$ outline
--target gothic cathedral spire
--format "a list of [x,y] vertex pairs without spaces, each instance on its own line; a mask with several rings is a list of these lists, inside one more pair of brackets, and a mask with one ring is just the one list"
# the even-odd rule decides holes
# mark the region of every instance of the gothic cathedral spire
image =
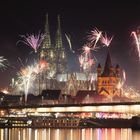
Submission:
[[66,62],[67,64],[66,55],[65,48],[63,47],[63,43],[61,29],[60,21],[60,17],[58,14],[57,21],[58,19],[58,23],[56,35],[55,49],[56,53],[55,52],[56,58],[56,73],[65,73],[67,68]]
[[46,19],[45,30],[44,34],[45,36],[42,46],[40,53],[40,58],[42,58],[46,59],[47,55],[47,51],[49,48],[50,50],[52,46],[51,41],[49,28],[48,15],[47,13],[46,15]]
[[43,46],[43,48],[51,48],[51,43],[50,34],[49,27],[48,18],[48,14],[46,14],[46,18],[45,31],[45,38]]
[[61,29],[60,22],[60,15],[58,15],[57,19],[58,23],[57,27],[56,38],[55,48],[58,49],[59,49],[63,48],[62,37]]

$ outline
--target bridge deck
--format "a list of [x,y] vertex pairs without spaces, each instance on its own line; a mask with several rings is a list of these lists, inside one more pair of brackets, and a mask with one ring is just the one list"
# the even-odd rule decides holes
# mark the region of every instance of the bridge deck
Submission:
[[111,103],[102,103],[84,104],[69,104],[45,105],[31,105],[27,104],[16,106],[1,106],[0,108],[3,109],[9,109],[15,111],[13,110],[18,110],[30,112],[37,112],[39,113],[44,112],[48,113],[63,112],[67,113],[68,112],[112,112],[125,113],[140,114],[140,102],[128,102],[122,103],[118,102],[113,103],[113,102]]

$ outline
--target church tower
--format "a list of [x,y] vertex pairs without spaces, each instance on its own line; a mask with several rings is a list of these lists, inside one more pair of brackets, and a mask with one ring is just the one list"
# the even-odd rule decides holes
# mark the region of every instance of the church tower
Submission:
[[51,44],[50,33],[49,28],[48,17],[48,13],[46,16],[46,21],[44,35],[45,35],[44,39],[40,52],[40,58],[43,59],[47,59],[48,55],[48,52],[46,52],[52,48]]
[[57,18],[58,22],[58,23],[56,35],[55,49],[56,61],[56,73],[59,74],[66,73],[67,67],[67,62],[65,48],[63,46],[62,36],[61,29],[60,21],[60,17],[59,14]]
[[112,64],[109,50],[108,52],[105,64],[103,71],[102,70],[100,63],[97,68],[97,84],[98,82],[97,86],[98,94],[100,95],[104,95],[110,97],[114,96],[115,95],[119,95],[121,94],[119,89],[117,87],[120,81],[120,68],[118,64],[114,70],[114,66],[113,68]]
[[55,54],[54,47],[52,46],[50,33],[49,29],[48,14],[46,16],[46,21],[45,25],[44,36],[45,36],[43,41],[42,46],[40,49],[40,55],[39,57],[40,63],[44,63],[47,64],[47,65],[44,70],[40,73],[39,78],[39,89],[40,91],[47,88],[47,89],[51,87],[49,86],[53,84],[50,84],[50,80],[53,76],[54,78],[55,72],[56,74],[55,69]]
[[56,73],[55,62],[56,58],[55,57],[55,51],[53,46],[52,46],[50,34],[49,28],[48,17],[48,13],[46,16],[46,21],[44,34],[45,36],[42,46],[40,50],[40,60],[44,60],[47,61],[48,65],[49,65],[47,69],[48,73],[46,76],[48,75],[49,76],[47,77],[52,76]]
[[65,48],[63,47],[63,43],[61,29],[60,21],[60,17],[59,15],[57,19],[58,23],[57,26],[56,39],[54,45],[52,45],[51,40],[50,32],[49,30],[48,13],[46,16],[46,21],[44,34],[45,36],[43,41],[42,46],[40,49],[40,53],[39,58],[40,62],[46,62],[48,65],[45,70],[42,71],[39,76],[39,80],[40,86],[39,85],[40,91],[43,89],[53,89],[57,88],[57,82],[56,77],[57,79],[57,74],[61,74],[66,73],[67,68],[67,64]]

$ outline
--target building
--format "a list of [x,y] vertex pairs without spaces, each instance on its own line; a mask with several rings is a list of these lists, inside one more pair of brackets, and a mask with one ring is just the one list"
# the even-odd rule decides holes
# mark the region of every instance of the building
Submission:
[[120,97],[121,93],[121,89],[119,87],[120,81],[121,83],[120,79],[121,81],[120,74],[120,68],[118,64],[117,64],[115,68],[113,66],[111,60],[110,52],[108,50],[108,52],[105,64],[104,69],[102,68],[100,64],[98,65],[97,70],[97,91],[99,95],[104,95],[108,97],[111,97],[115,95],[119,95]]
[[[37,102],[39,106],[40,105],[50,105],[71,104],[83,104],[102,103],[107,103],[111,101],[117,102],[124,101],[122,102],[131,101],[131,99],[125,96],[122,92],[121,81],[120,72],[120,68],[118,64],[114,67],[113,67],[111,59],[110,52],[108,51],[104,67],[99,64],[97,68],[97,75],[94,73],[89,73],[88,76],[83,73],[67,73],[57,74],[55,78],[53,79],[47,79],[46,77],[46,80],[50,80],[50,86],[55,85],[55,87],[48,88],[41,90],[41,93],[37,95],[29,94],[28,92],[27,104],[34,105],[36,105]],[[25,103],[24,100],[25,97],[24,94],[22,96],[16,95],[17,96],[1,94],[0,98],[2,106],[3,105],[5,105],[5,101],[9,102],[7,103],[8,105],[12,103],[12,104],[16,105],[18,104]],[[94,77],[94,80],[90,80],[93,79],[90,77]]]
[[58,88],[58,84],[56,80],[57,74],[63,74],[67,72],[67,61],[65,49],[63,46],[63,43],[61,29],[60,21],[60,17],[58,14],[57,21],[58,21],[56,35],[55,41],[55,45],[52,44],[49,28],[48,17],[48,15],[46,15],[46,19],[45,32],[45,38],[43,42],[42,46],[40,50],[40,60],[44,60],[47,61],[49,66],[47,67],[46,71],[42,72],[40,76],[40,88],[41,90],[46,89],[54,89]]
[[[68,68],[66,50],[63,44],[62,32],[61,29],[60,20],[60,16],[57,17],[57,28],[56,35],[54,43],[52,43],[50,32],[49,28],[48,15],[46,15],[46,21],[44,35],[45,33],[45,37],[43,41],[42,45],[39,49],[39,62],[45,62],[47,65],[47,67],[37,75],[37,77],[33,82],[29,88],[28,90],[28,94],[32,94],[36,96],[41,94],[43,90],[61,90],[60,95],[61,93],[61,97],[64,97],[65,102],[67,102],[67,100],[73,101],[74,97],[79,98],[81,93],[83,96],[83,98],[92,96],[93,97],[92,93],[96,93],[102,97],[104,98],[104,96],[110,98],[114,96],[120,96],[122,91],[121,90],[120,85],[121,81],[120,74],[120,68],[118,64],[114,69],[111,60],[109,49],[104,67],[104,68],[99,64],[97,68],[97,73],[93,72],[92,64],[94,63],[92,59],[90,54],[86,52],[90,51],[88,47],[89,46],[85,46],[85,52],[79,57],[83,60],[82,66],[80,63],[79,66],[80,70],[75,72],[68,72]],[[24,93],[24,88],[23,86],[20,90]],[[19,88],[16,93],[20,93]],[[86,97],[86,92],[91,94],[87,95]],[[71,95],[72,99],[69,99]],[[82,97],[81,99],[78,100],[82,100]],[[90,102],[92,102],[91,99]],[[78,62],[78,57],[77,60]],[[93,92],[88,92],[91,91]],[[87,101],[82,101],[85,102]]]
[[[96,77],[96,74],[89,71],[89,73],[82,71],[84,72],[75,72],[69,73],[67,69],[67,57],[65,48],[63,45],[63,41],[61,27],[60,21],[60,17],[58,14],[57,21],[58,21],[56,35],[55,41],[55,45],[52,44],[49,28],[48,17],[48,15],[46,15],[45,35],[45,39],[44,40],[41,48],[40,49],[40,60],[44,60],[48,62],[48,68],[40,74],[40,78],[39,82],[40,86],[40,92],[45,89],[52,89],[56,90],[60,89],[62,90],[62,94],[66,94],[70,95],[75,96],[78,90],[80,89],[87,90],[91,90],[95,89],[94,81]],[[91,76],[93,81],[91,83]]]
[[40,50],[40,57],[41,61],[42,59],[47,61],[48,63],[49,61],[49,71],[53,71],[53,73],[49,73],[47,74],[51,77],[56,76],[56,74],[59,74],[66,73],[67,69],[67,61],[65,49],[63,46],[63,42],[62,37],[60,21],[60,16],[58,15],[57,19],[58,23],[57,28],[55,41],[55,45],[54,46],[51,42],[51,38],[50,35],[48,19],[48,15],[46,15],[46,19],[45,32],[45,38],[43,42],[42,46]]

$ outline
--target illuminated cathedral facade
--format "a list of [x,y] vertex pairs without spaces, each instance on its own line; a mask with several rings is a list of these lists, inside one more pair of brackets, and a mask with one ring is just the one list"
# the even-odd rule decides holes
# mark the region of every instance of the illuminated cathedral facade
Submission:
[[[75,96],[78,90],[97,90],[97,94],[104,95],[110,97],[116,95],[120,95],[121,93],[120,89],[118,87],[120,80],[120,68],[117,64],[115,68],[112,65],[111,59],[109,51],[108,50],[107,58],[105,63],[104,70],[99,63],[97,70],[97,74],[95,73],[89,73],[88,75],[83,72],[69,73],[68,74],[67,67],[67,58],[66,51],[63,45],[62,34],[60,22],[60,16],[58,16],[57,20],[58,22],[56,34],[55,44],[53,45],[52,46],[49,28],[48,17],[48,15],[46,15],[45,36],[45,37],[44,41],[40,50],[40,58],[41,60],[45,60],[49,63],[49,67],[48,68],[45,72],[41,74],[41,81],[40,79],[41,90],[46,88],[47,89],[61,89],[64,93],[69,94],[73,96]],[[92,78],[94,80],[91,80],[91,76]]]
[[58,16],[57,21],[58,22],[57,27],[55,42],[55,44],[52,44],[49,28],[48,17],[48,15],[46,15],[45,34],[44,32],[45,37],[41,48],[40,50],[39,59],[47,61],[48,65],[46,71],[42,72],[40,76],[40,90],[47,88],[47,89],[51,89],[58,88],[58,84],[56,80],[56,78],[58,74],[62,74],[66,73],[67,69],[67,61],[65,49],[63,46],[62,36],[60,22],[60,16]]
[[114,68],[112,64],[110,55],[109,50],[107,56],[104,68],[99,64],[97,68],[97,73],[94,73],[90,71],[74,72],[69,73],[67,68],[67,57],[65,48],[63,45],[62,33],[61,29],[60,20],[60,16],[57,17],[57,28],[55,42],[54,44],[52,43],[49,29],[48,16],[47,14],[46,16],[45,33],[44,31],[45,37],[41,47],[39,51],[39,59],[45,61],[49,64],[48,65],[47,69],[40,74],[39,81],[39,95],[43,89],[50,89],[52,90],[57,89],[61,90],[61,94],[70,95],[73,97],[75,97],[78,91],[82,90],[85,91],[93,91],[100,95],[103,95],[107,97],[111,97],[115,95],[121,96],[121,91],[118,87],[120,83],[121,79],[120,78],[120,68],[117,64],[115,68]]
[[46,19],[45,32],[45,37],[44,41],[40,50],[40,57],[41,61],[43,59],[49,62],[49,67],[50,71],[53,71],[53,74],[50,76],[53,76],[57,74],[61,74],[66,72],[67,68],[67,61],[65,49],[63,46],[62,36],[60,22],[60,16],[58,16],[57,21],[58,21],[58,25],[57,28],[55,44],[53,45],[52,46],[51,40],[49,28],[48,19],[48,15],[46,15]]

